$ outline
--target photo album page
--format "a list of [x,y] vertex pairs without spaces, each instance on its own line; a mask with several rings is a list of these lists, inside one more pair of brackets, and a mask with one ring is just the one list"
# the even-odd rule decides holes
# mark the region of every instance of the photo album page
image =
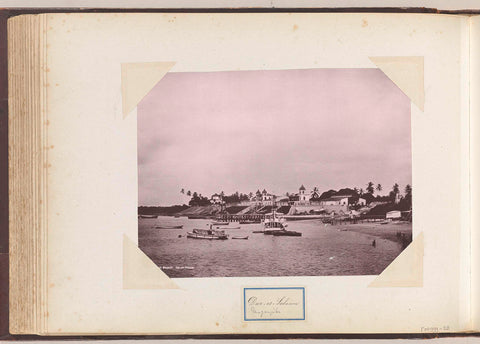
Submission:
[[45,15],[48,139],[48,213],[45,334],[99,334],[402,333],[462,332],[472,329],[471,288],[478,288],[471,278],[470,175],[470,104],[469,99],[471,23],[469,17],[421,14],[220,13],[59,13]]

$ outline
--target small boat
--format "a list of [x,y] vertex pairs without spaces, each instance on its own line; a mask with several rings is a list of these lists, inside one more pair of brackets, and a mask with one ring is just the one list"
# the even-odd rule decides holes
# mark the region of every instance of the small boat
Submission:
[[264,234],[269,235],[274,235],[274,233],[281,232],[285,231],[287,229],[278,228],[274,228],[276,229],[265,229],[263,232]]
[[275,236],[302,236],[302,233],[300,232],[284,230],[276,230],[278,231],[273,231],[271,234]]
[[155,226],[156,229],[182,229],[183,227],[183,225],[180,225],[176,226]]
[[229,222],[212,222],[212,225],[229,225]]
[[228,235],[223,230],[219,230],[207,229],[208,230],[200,229],[193,229],[193,231],[191,232],[187,232],[187,238],[199,239],[218,240],[224,240],[228,239]]
[[253,233],[264,233],[264,231],[262,230],[257,230],[255,231],[251,232]]
[[235,236],[231,238],[234,239],[240,239],[247,240],[248,238],[248,236]]
[[237,227],[219,227],[219,229],[241,229],[241,227],[239,226]]
[[138,218],[144,218],[142,219],[151,218],[156,218],[159,216],[157,215],[138,215]]

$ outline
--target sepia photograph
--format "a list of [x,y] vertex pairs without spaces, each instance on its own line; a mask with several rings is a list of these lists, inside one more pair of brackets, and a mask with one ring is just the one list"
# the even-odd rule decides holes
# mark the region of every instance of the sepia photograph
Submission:
[[170,278],[214,277],[378,275],[412,242],[412,171],[410,99],[379,69],[360,68],[356,69],[311,69],[201,72],[172,72],[167,74],[137,106],[138,174],[138,246]]

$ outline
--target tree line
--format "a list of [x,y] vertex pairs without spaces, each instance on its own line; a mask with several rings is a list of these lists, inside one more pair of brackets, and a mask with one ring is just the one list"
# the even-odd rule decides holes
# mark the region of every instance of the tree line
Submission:
[[[380,192],[383,190],[383,186],[379,183],[376,184],[370,181],[366,185],[366,189],[355,187],[352,189],[348,188],[342,189],[338,191],[330,190],[323,193],[317,200],[320,200],[328,198],[335,194],[345,194],[349,193],[355,196],[365,198],[369,204],[373,201],[394,202],[399,197],[401,202],[411,204],[412,188],[410,184],[407,184],[404,188],[404,196],[398,196],[400,193],[400,187],[398,183],[395,183],[387,196],[374,195],[375,191]],[[259,189],[255,194],[251,192],[247,194],[237,192],[227,195],[222,191],[218,194],[223,202],[227,204],[238,203],[245,201],[249,201],[255,195],[261,195]],[[191,198],[188,204],[191,206],[205,206],[211,204],[210,198],[204,196],[200,193],[182,188],[179,192]],[[290,196],[288,192],[285,195]]]

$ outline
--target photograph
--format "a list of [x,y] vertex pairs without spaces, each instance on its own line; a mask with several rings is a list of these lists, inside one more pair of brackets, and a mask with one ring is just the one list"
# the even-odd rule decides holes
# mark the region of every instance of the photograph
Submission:
[[138,213],[138,247],[170,278],[325,276],[379,275],[412,241],[412,191],[411,100],[378,68],[352,68],[332,69],[313,69],[262,70],[167,73],[139,103],[137,109]]

